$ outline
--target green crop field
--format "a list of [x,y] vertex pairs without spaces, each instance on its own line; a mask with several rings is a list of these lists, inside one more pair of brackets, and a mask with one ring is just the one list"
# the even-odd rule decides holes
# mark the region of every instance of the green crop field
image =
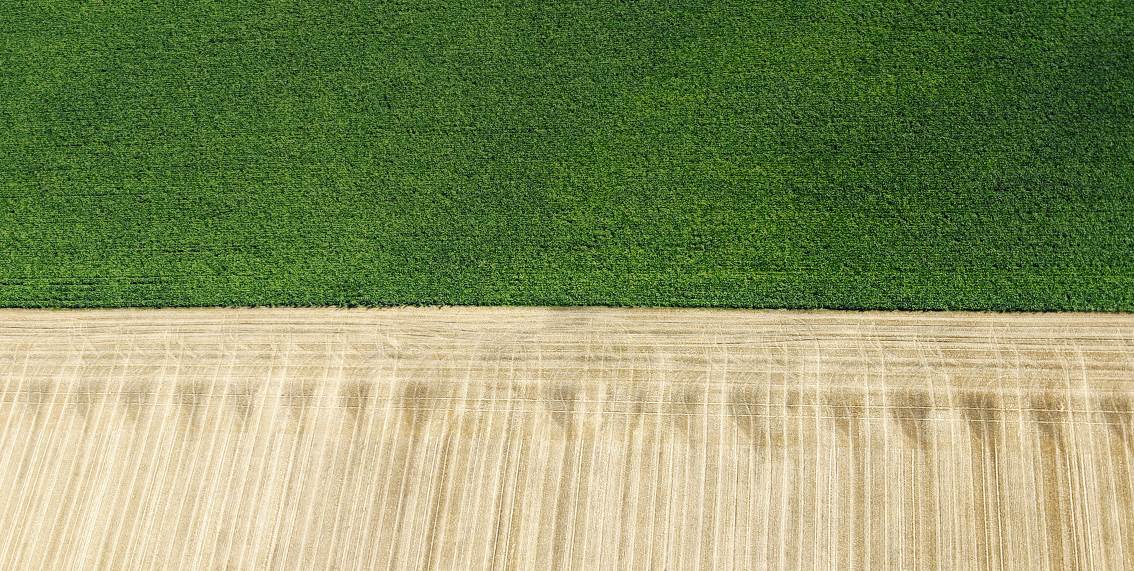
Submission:
[[0,306],[435,304],[572,304],[1043,310],[1134,310],[1134,2],[1115,0],[992,2],[803,1],[799,2],[643,1],[189,2],[8,0],[0,18]]

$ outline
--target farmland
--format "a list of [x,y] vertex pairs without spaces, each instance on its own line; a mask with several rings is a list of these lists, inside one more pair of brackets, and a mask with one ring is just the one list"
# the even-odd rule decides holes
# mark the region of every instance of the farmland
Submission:
[[778,569],[1130,569],[1134,556],[1134,393],[1134,315],[802,312],[584,308],[213,309],[0,312],[0,567],[15,569],[110,568],[354,569],[515,568]]
[[1134,311],[1134,2],[965,2],[931,6],[878,1],[779,3],[721,2],[382,2],[194,3],[176,11],[152,2],[7,2],[0,22],[0,306],[501,304]]

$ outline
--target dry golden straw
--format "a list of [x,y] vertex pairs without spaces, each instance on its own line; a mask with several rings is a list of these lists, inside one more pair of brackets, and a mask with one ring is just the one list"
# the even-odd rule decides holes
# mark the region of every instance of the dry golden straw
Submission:
[[925,569],[1129,569],[1134,566],[1134,315],[781,312],[666,310],[464,308],[367,310],[293,309],[250,310],[0,311],[0,569],[380,569],[384,568]]

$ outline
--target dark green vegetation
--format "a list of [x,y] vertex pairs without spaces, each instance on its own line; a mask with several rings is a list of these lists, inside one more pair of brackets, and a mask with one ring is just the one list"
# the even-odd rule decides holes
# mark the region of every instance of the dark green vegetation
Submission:
[[0,11],[0,306],[56,306],[312,304],[598,304],[799,307],[1134,310],[1134,2],[742,2],[693,1],[505,2],[196,2],[177,10],[152,1],[56,2],[14,0]]

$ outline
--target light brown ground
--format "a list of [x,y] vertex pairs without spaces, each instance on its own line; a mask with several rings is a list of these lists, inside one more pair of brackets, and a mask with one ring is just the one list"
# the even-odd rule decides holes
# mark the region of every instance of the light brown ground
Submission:
[[1134,315],[1014,315],[567,309],[399,309],[357,310],[0,311],[0,569],[520,568],[1131,569],[1134,558]]

